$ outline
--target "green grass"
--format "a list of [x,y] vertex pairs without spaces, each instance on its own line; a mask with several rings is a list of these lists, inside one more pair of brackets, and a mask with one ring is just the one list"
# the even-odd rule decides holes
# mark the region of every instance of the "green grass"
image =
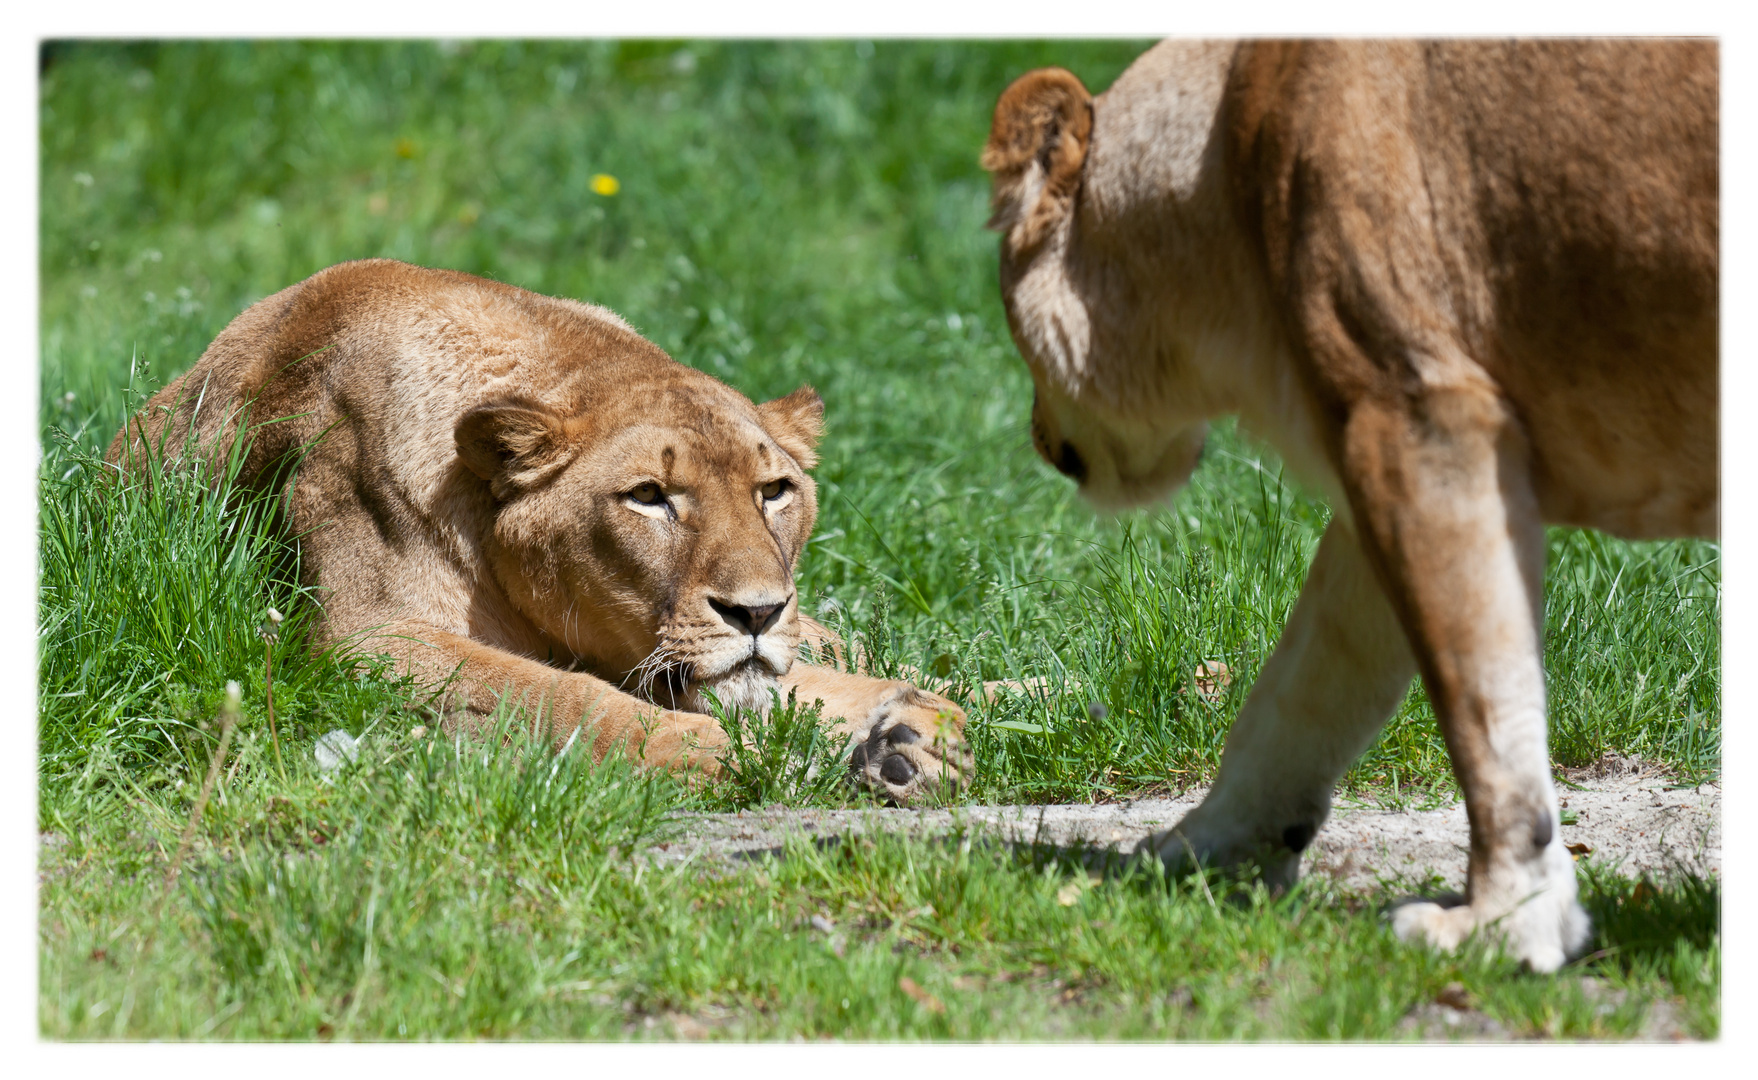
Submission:
[[[1607,1038],[1637,1033],[1655,999],[1668,998],[1690,1032],[1713,1037],[1719,1024],[1716,886],[1692,880],[1636,896],[1629,881],[1589,877],[1588,900],[1600,912],[1596,959],[1555,979],[1520,976],[1509,963],[1479,949],[1448,957],[1394,941],[1370,905],[1310,883],[1282,898],[1129,875],[1097,883],[1053,860],[972,843],[923,844],[885,835],[825,849],[795,842],[782,860],[712,875],[691,864],[658,870],[628,853],[680,826],[658,815],[685,798],[676,781],[614,761],[595,768],[578,745],[554,756],[509,721],[507,741],[462,743],[382,729],[370,736],[358,762],[326,780],[303,757],[287,784],[276,783],[260,739],[244,750],[244,779],[210,808],[201,855],[162,902],[163,859],[152,837],[172,835],[180,802],[159,802],[163,820],[92,813],[44,866],[40,1010],[44,1034],[57,1038],[166,1037],[393,1039],[845,1036],[850,1038],[1253,1037],[1348,1039],[1399,1037],[1403,1015],[1455,981],[1512,1034]],[[905,977],[940,1006],[910,995]],[[1595,984],[1614,996],[1588,999]]]
[[[800,754],[757,752],[734,782],[704,790],[565,760],[566,800],[537,802],[527,827],[500,814],[538,785],[533,755],[475,757],[408,741],[428,694],[371,663],[306,649],[315,610],[262,506],[209,497],[199,476],[143,488],[103,483],[99,455],[138,398],[178,373],[248,303],[341,259],[387,255],[610,305],[675,356],[762,400],[811,381],[827,400],[819,530],[800,569],[804,607],[862,640],[879,670],[907,665],[958,679],[1045,678],[1049,693],[974,710],[975,801],[1085,800],[1199,782],[1212,775],[1230,721],[1287,617],[1328,510],[1282,482],[1277,460],[1222,424],[1192,485],[1167,509],[1100,520],[1031,452],[1024,427],[1031,392],[1000,310],[979,153],[995,96],[1017,73],[1052,62],[1103,88],[1145,43],[271,43],[58,45],[41,83],[40,817],[64,845],[45,857],[41,942],[42,1028],[50,1036],[429,1037],[665,1034],[641,1018],[679,1011],[731,1036],[1386,1036],[1409,1005],[1456,979],[1516,1030],[1615,1035],[1635,1022],[1579,1009],[1583,972],[1628,986],[1637,1002],[1677,996],[1699,1035],[1716,1030],[1719,965],[1715,885],[1687,878],[1660,891],[1682,913],[1652,942],[1626,917],[1598,947],[1612,951],[1559,979],[1511,979],[1493,958],[1440,959],[1392,945],[1366,899],[1311,893],[1243,908],[1120,882],[1059,905],[1060,876],[1001,855],[886,843],[719,876],[634,870],[625,850],[661,810],[848,798],[790,769]],[[1720,759],[1720,547],[1696,542],[1632,544],[1563,529],[1551,534],[1546,656],[1556,762],[1581,765],[1610,750],[1660,761],[1684,778],[1718,774]],[[1344,783],[1357,793],[1452,792],[1451,775],[1426,697],[1418,686]],[[216,737],[209,722],[228,678],[246,690],[236,757],[183,881],[158,911],[155,887]],[[291,776],[269,768],[260,623],[270,605],[290,615],[274,651],[276,714]],[[335,728],[369,733],[367,763],[326,784],[309,764],[316,736]],[[795,925],[811,911],[849,928],[843,957]],[[1194,692],[1193,669],[1218,659],[1235,678],[1216,700]],[[1596,878],[1589,899],[1614,915],[1635,885]],[[809,753],[813,725],[801,721],[770,745]],[[947,1005],[937,1013],[897,989],[905,973]],[[595,173],[618,177],[615,197],[592,193]]]

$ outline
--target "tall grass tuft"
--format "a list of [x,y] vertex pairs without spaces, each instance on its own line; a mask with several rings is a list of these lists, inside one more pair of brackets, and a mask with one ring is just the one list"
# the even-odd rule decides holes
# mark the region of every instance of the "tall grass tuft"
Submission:
[[42,483],[39,651],[40,741],[45,771],[71,765],[92,744],[105,742],[123,763],[138,764],[168,747],[175,718],[211,714],[227,681],[260,688],[264,658],[257,631],[262,610],[271,605],[295,612],[272,652],[283,659],[306,652],[310,608],[295,581],[296,552],[278,536],[272,497],[246,491],[238,482],[242,441],[216,462],[194,454],[174,463],[163,445],[148,447],[137,467],[124,469],[66,442],[50,457]]
[[[1183,786],[1206,779],[1218,763],[1228,727],[1292,608],[1324,522],[1323,512],[1250,457],[1237,454],[1229,431],[1219,445],[1240,475],[1235,497],[1203,487],[1190,492],[1181,513],[1126,517],[1111,544],[1093,544],[1088,553],[1091,577],[1054,581],[1058,619],[1014,630],[991,621],[996,639],[1013,638],[1009,676],[1021,681],[1025,691],[1001,695],[979,723],[979,758],[997,762],[1016,798],[1061,798],[1083,790],[1111,793],[1159,785]],[[1219,664],[1229,673],[1223,682],[1199,677]]]
[[848,778],[847,753],[848,739],[831,734],[832,723],[823,718],[817,703],[801,703],[792,689],[785,701],[773,692],[771,709],[761,715],[742,709],[724,707],[710,695],[713,714],[729,738],[729,746],[722,756],[722,775],[701,792],[705,807],[715,810],[738,810],[780,803],[791,805],[844,805],[855,795]]
[[[209,458],[187,447],[148,446],[143,460],[120,467],[64,438],[45,456],[40,497],[39,658],[39,771],[44,822],[102,812],[106,792],[163,786],[189,792],[206,767],[218,734],[209,722],[229,681],[243,688],[243,713],[234,769],[258,767],[257,736],[266,741],[270,670],[281,735],[298,743],[338,726],[355,734],[390,716],[407,726],[432,717],[427,691],[381,658],[355,655],[344,644],[314,648],[311,633],[320,611],[310,590],[298,583],[298,546],[284,535],[274,494],[252,490],[238,480],[247,430],[242,424],[229,452]],[[268,608],[287,613],[273,635],[262,635],[262,613]]]
[[1589,530],[1556,530],[1550,536],[1545,645],[1553,758],[1570,765],[1585,765],[1612,751],[1665,762],[1686,776],[1704,776],[1720,770],[1720,545],[1701,541],[1626,543]]

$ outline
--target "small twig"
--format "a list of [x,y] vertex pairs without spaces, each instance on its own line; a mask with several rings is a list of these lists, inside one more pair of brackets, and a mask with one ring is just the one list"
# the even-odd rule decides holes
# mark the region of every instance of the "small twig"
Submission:
[[282,614],[272,607],[267,610],[267,618],[258,630],[265,643],[265,693],[268,719],[271,732],[271,740],[276,758],[277,770],[284,785],[288,782],[278,741],[273,695],[272,670],[272,652],[279,635],[279,625],[283,620]]
[[271,732],[271,740],[275,753],[278,771],[284,785],[286,781],[284,766],[278,740],[273,699],[272,668],[272,641],[265,640],[265,695],[268,719]]
[[226,691],[226,699],[220,711],[221,732],[218,746],[210,763],[210,767],[165,878],[161,905],[176,879],[183,861],[192,845],[194,836],[206,806],[218,780],[229,746],[231,735],[241,712],[241,689],[236,681],[228,681]]

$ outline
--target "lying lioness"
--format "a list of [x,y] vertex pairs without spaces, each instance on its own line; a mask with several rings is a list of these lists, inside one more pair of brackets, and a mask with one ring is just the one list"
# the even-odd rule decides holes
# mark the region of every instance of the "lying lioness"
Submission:
[[396,656],[429,683],[456,677],[461,717],[491,713],[503,699],[539,710],[560,744],[579,726],[599,760],[619,744],[642,762],[715,770],[726,738],[704,699],[710,691],[725,705],[762,709],[776,691],[818,701],[853,743],[850,770],[869,787],[902,803],[970,772],[960,707],[906,684],[794,662],[801,633],[829,635],[798,615],[793,570],[815,523],[814,447],[821,432],[822,400],[808,387],[758,406],[716,379],[675,362],[611,311],[457,273],[374,259],[337,265],[253,305],[225,329],[188,373],[157,393],[110,447],[110,460],[143,460],[142,447],[198,445],[207,453],[226,448],[242,416],[250,426],[243,481],[261,487],[291,483],[285,527],[300,543],[302,575],[323,597],[319,638]]
[[1560,832],[1547,752],[1541,637],[1545,522],[1594,527],[1626,537],[1714,536],[1718,528],[1718,54],[1713,42],[1541,42],[1165,43],[1143,56],[1098,99],[1060,68],[1027,73],[1001,95],[982,164],[993,173],[994,227],[1001,232],[1001,285],[1014,338],[1033,375],[1032,441],[1098,505],[1123,506],[1164,498],[1187,480],[1205,443],[1205,418],[1235,412],[1335,509],[1288,627],[1232,728],[1216,783],[1202,805],[1147,846],[1163,860],[1260,864],[1271,883],[1287,883],[1328,812],[1333,783],[1372,739],[1420,672],[1436,708],[1472,823],[1467,904],[1411,904],[1395,911],[1397,933],[1450,948],[1476,928],[1492,926],[1533,969],[1556,969],[1590,931]]

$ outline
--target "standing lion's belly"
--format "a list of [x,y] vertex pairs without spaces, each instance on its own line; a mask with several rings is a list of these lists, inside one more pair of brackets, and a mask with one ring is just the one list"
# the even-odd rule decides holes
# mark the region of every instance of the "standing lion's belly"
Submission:
[[1716,537],[1719,532],[1718,491],[1713,470],[1687,479],[1648,467],[1634,467],[1622,472],[1569,470],[1565,467],[1535,472],[1535,488],[1541,513],[1546,523],[1598,529],[1625,539],[1657,539],[1682,536]]
[[1695,378],[1690,364],[1670,364],[1675,377],[1664,381],[1630,368],[1603,379],[1556,378],[1547,385],[1511,388],[1531,446],[1533,483],[1541,514],[1548,523],[1596,528],[1628,539],[1717,535],[1719,522],[1717,389],[1712,370],[1706,378]]

